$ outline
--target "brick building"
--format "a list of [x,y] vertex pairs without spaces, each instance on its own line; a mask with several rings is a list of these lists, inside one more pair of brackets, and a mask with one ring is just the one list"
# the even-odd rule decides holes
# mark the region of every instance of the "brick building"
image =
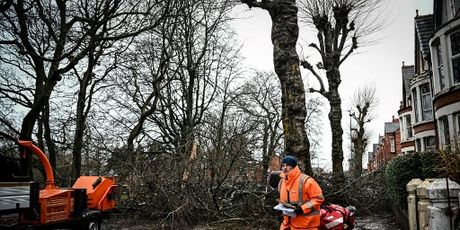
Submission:
[[378,144],[374,144],[374,150],[371,154],[369,152],[368,171],[371,172],[385,165],[389,161],[401,153],[400,134],[400,126],[399,119],[393,117],[391,122],[386,122],[384,125],[384,136],[379,136],[379,140]]
[[396,154],[406,154],[414,152],[421,152],[430,150],[451,148],[453,143],[458,143],[460,135],[460,1],[442,0],[433,1],[433,14],[419,16],[417,11],[414,21],[415,39],[414,56],[414,65],[402,65],[402,100],[398,111],[399,129],[393,133],[393,137],[388,136],[385,130],[385,137],[379,137],[379,144],[369,156],[368,170],[372,171],[379,167],[391,158],[392,151],[388,154],[388,148],[393,150],[393,146],[387,144],[386,138],[400,138],[400,146],[395,142],[394,149]]

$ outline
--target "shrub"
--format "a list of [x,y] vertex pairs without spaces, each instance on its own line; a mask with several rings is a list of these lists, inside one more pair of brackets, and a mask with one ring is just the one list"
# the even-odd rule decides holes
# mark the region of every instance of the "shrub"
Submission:
[[436,170],[438,162],[438,154],[430,152],[410,154],[400,156],[392,160],[388,165],[385,172],[386,182],[391,201],[396,206],[400,208],[407,208],[407,195],[406,186],[409,181],[415,178],[419,178],[422,180],[439,176],[439,174]]
[[444,150],[439,151],[440,160],[439,167],[440,172],[445,176],[449,177],[451,180],[456,182],[460,184],[460,145],[458,141],[455,141],[452,145],[450,149]]

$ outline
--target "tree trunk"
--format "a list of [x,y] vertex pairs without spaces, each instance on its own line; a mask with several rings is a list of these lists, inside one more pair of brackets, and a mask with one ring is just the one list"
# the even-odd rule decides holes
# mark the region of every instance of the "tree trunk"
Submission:
[[343,172],[343,167],[342,163],[344,158],[343,157],[343,151],[342,147],[343,139],[342,140],[343,130],[341,124],[342,116],[341,103],[341,99],[340,95],[338,91],[338,87],[340,84],[340,73],[338,69],[334,68],[332,70],[327,72],[327,77],[329,85],[329,90],[328,99],[330,106],[329,118],[332,135],[332,166],[334,182],[338,185],[341,185],[345,180]]
[[364,152],[364,144],[359,140],[363,140],[361,139],[357,139],[357,143],[355,144],[355,148],[353,162],[353,171],[352,173],[355,178],[359,178],[361,176],[362,172],[362,160]]
[[48,151],[47,151],[50,163],[53,170],[57,169],[56,168],[56,163],[57,161],[56,156],[57,154],[55,144],[51,136],[51,130],[49,120],[50,113],[49,108],[49,103],[47,103],[47,104],[43,110],[42,115],[43,124],[44,128],[44,136],[47,148]]
[[94,62],[96,61],[94,57],[94,50],[92,50],[88,56],[89,57],[87,69],[83,75],[83,78],[79,80],[80,86],[77,99],[76,122],[75,132],[73,144],[72,154],[73,158],[72,176],[75,181],[81,174],[82,156],[83,140],[84,132],[86,128],[86,120],[87,116],[85,111],[87,92],[88,87],[92,79],[93,75]]
[[263,175],[261,182],[263,183],[267,177],[267,173],[269,168],[269,164],[271,156],[269,154],[269,147],[270,149],[269,142],[269,138],[270,132],[269,134],[270,129],[269,125],[271,125],[271,123],[270,121],[268,125],[266,120],[264,120],[263,134],[262,141],[262,175]]
[[272,32],[271,36],[274,52],[274,67],[280,81],[282,93],[282,117],[285,142],[285,151],[293,154],[299,158],[305,165],[305,173],[313,175],[310,159],[309,142],[305,129],[306,110],[304,85],[302,80],[299,65],[299,58],[296,50],[296,46],[299,33],[299,29],[297,21],[297,14],[298,10],[295,0],[278,0],[268,9],[272,20]]
[[354,140],[354,151],[353,166],[352,173],[355,178],[359,178],[361,176],[362,172],[362,159],[365,151],[366,145],[366,141],[364,138],[364,131],[365,133],[364,126],[364,122],[360,121],[358,121],[359,124],[357,132],[357,136]]
[[[81,155],[83,144],[83,139],[84,131],[86,127],[86,120],[84,116],[84,110],[85,106],[86,96],[87,83],[81,82],[77,100],[76,123],[74,139],[73,144],[72,155],[73,157],[72,176],[75,181],[81,174],[81,162],[82,158]],[[87,81],[84,78],[83,81]]]
[[[51,90],[46,91],[44,92],[40,90],[36,90],[37,93],[35,97],[33,106],[29,111],[24,118],[22,123],[21,130],[19,138],[21,140],[32,140],[32,135],[35,124],[38,118],[43,107],[48,103]],[[30,156],[32,154],[20,148],[21,153],[20,164],[22,176],[32,176],[31,167]],[[53,86],[54,88],[54,83]]]

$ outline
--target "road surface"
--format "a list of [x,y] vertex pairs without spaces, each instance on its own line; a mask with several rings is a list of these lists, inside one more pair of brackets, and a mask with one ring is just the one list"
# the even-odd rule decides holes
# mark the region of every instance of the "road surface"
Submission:
[[[360,230],[396,230],[400,229],[391,214],[373,214],[375,215],[361,216],[357,216],[357,226],[353,229]],[[127,230],[134,230],[155,229],[159,228],[157,224],[147,220],[119,220],[115,221],[111,221],[102,225],[102,229]],[[211,227],[205,225],[196,226],[193,230],[210,230],[221,229],[215,226]],[[247,230],[254,229],[266,229],[264,228],[253,228],[246,226],[234,226],[239,229],[243,229]],[[228,226],[220,228],[223,229],[228,229]]]

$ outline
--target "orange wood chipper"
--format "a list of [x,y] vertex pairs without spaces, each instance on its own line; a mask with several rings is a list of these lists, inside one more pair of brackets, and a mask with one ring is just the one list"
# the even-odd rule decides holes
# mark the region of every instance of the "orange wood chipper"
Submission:
[[115,177],[95,176],[83,176],[79,177],[71,188],[58,188],[55,183],[52,169],[49,161],[45,154],[36,146],[30,141],[18,141],[19,145],[37,156],[43,166],[46,176],[46,187],[40,190],[38,188],[38,183],[33,181],[0,181],[0,216],[18,214],[18,223],[8,227],[17,229],[32,228],[43,228],[47,229],[58,228],[65,228],[88,229],[96,230],[100,229],[100,224],[103,218],[107,217],[108,212],[115,208],[115,193],[117,187]]

